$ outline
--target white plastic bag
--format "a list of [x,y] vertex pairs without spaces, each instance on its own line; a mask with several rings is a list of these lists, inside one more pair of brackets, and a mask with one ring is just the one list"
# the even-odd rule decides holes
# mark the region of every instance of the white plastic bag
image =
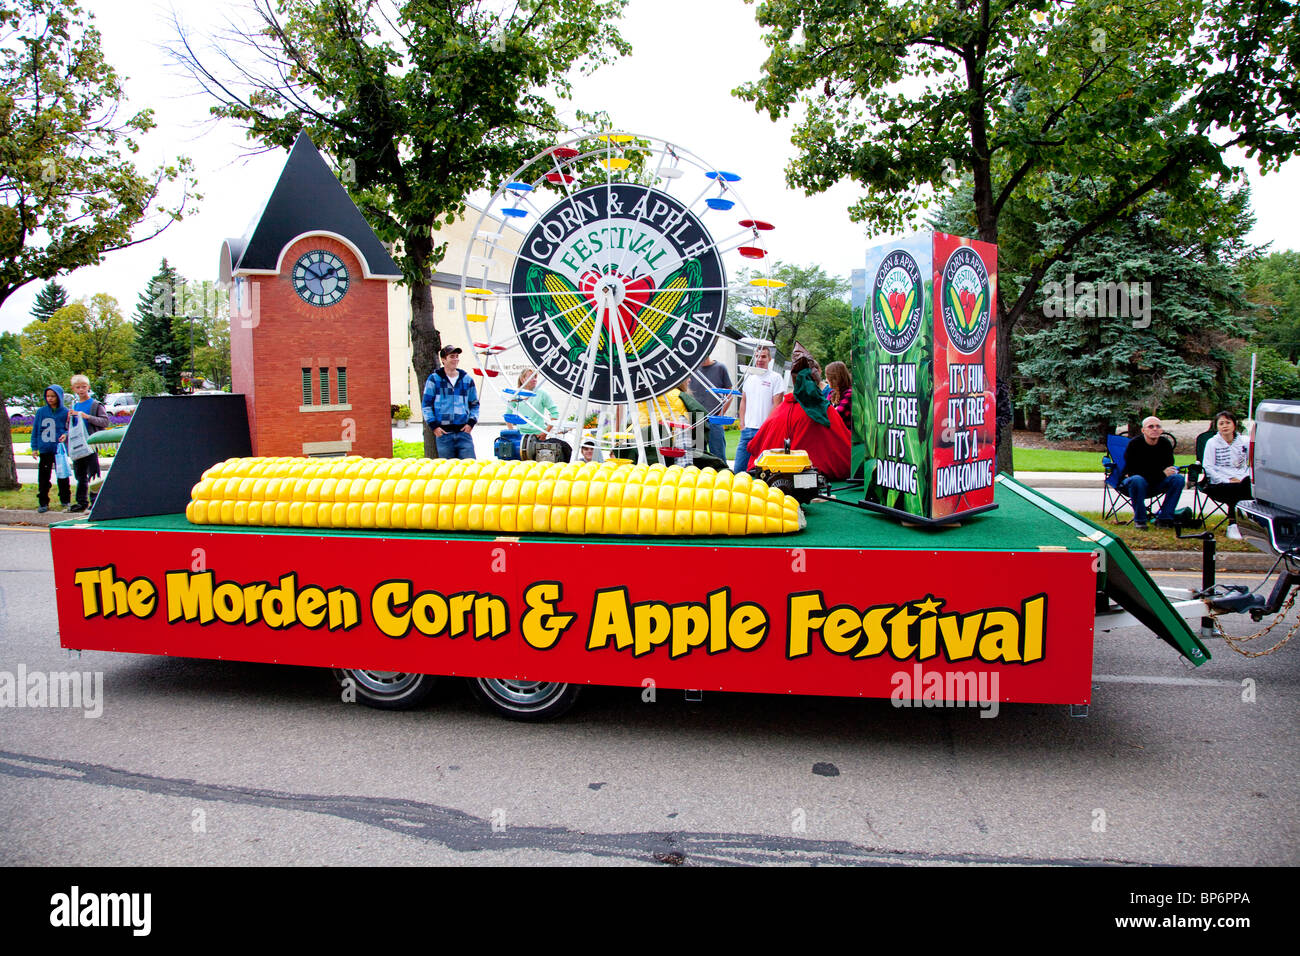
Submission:
[[73,460],[78,460],[94,454],[94,450],[88,443],[88,434],[84,419],[79,416],[74,415],[67,434],[67,447],[69,457]]
[[60,442],[56,448],[55,457],[55,477],[60,480],[70,479],[72,471],[65,444]]

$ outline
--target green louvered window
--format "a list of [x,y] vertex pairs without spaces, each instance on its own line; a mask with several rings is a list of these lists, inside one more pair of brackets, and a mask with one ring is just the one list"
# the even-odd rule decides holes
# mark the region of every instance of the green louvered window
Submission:
[[302,368],[302,394],[303,398],[302,405],[309,406],[313,404],[313,390],[311,368]]
[[343,405],[348,403],[347,382],[347,371],[346,367],[337,367],[337,398],[338,404]]

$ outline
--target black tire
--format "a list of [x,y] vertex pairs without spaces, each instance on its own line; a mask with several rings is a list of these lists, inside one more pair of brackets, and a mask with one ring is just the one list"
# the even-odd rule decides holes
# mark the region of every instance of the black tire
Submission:
[[332,672],[345,691],[351,690],[355,695],[355,701],[374,708],[389,710],[402,710],[415,708],[426,701],[432,693],[437,682],[437,677],[433,675],[359,669],[337,669]]
[[540,682],[521,679],[469,678],[468,683],[474,696],[489,709],[508,719],[532,722],[537,722],[555,719],[567,713],[575,704],[581,689],[579,685],[554,682]]

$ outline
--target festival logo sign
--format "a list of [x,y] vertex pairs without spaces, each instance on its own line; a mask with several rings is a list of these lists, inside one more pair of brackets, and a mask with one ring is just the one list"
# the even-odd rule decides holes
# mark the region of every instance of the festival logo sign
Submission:
[[943,270],[942,278],[941,313],[949,342],[964,355],[979,352],[983,346],[990,326],[991,308],[988,273],[978,253],[968,246],[959,246],[950,256]]
[[885,256],[876,273],[871,300],[871,322],[878,342],[887,352],[896,355],[906,352],[916,339],[921,327],[924,310],[924,288],[920,268],[911,254],[902,250],[894,250]]
[[711,352],[725,317],[725,274],[718,249],[700,220],[676,199],[656,189],[632,183],[591,186],[555,203],[524,238],[511,278],[512,321],[527,359],[557,386],[568,392],[582,391],[590,381],[590,398],[600,402],[643,401],[678,385]]

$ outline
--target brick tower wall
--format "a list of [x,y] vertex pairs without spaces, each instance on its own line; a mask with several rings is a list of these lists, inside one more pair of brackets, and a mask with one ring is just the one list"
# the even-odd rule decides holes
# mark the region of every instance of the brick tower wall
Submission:
[[[255,456],[303,456],[305,443],[323,445],[351,441],[350,454],[387,458],[392,456],[388,342],[387,279],[364,279],[360,261],[346,245],[327,236],[310,236],[296,241],[281,259],[281,274],[248,276],[252,315],[244,319],[231,311],[232,387],[246,396]],[[318,249],[335,254],[345,263],[350,279],[348,292],[340,302],[327,308],[309,305],[296,294],[291,281],[292,267],[304,253]],[[337,408],[337,368],[347,368],[347,408]],[[313,404],[303,411],[302,368],[311,368]],[[329,367],[329,397],[320,396],[320,367]]]

